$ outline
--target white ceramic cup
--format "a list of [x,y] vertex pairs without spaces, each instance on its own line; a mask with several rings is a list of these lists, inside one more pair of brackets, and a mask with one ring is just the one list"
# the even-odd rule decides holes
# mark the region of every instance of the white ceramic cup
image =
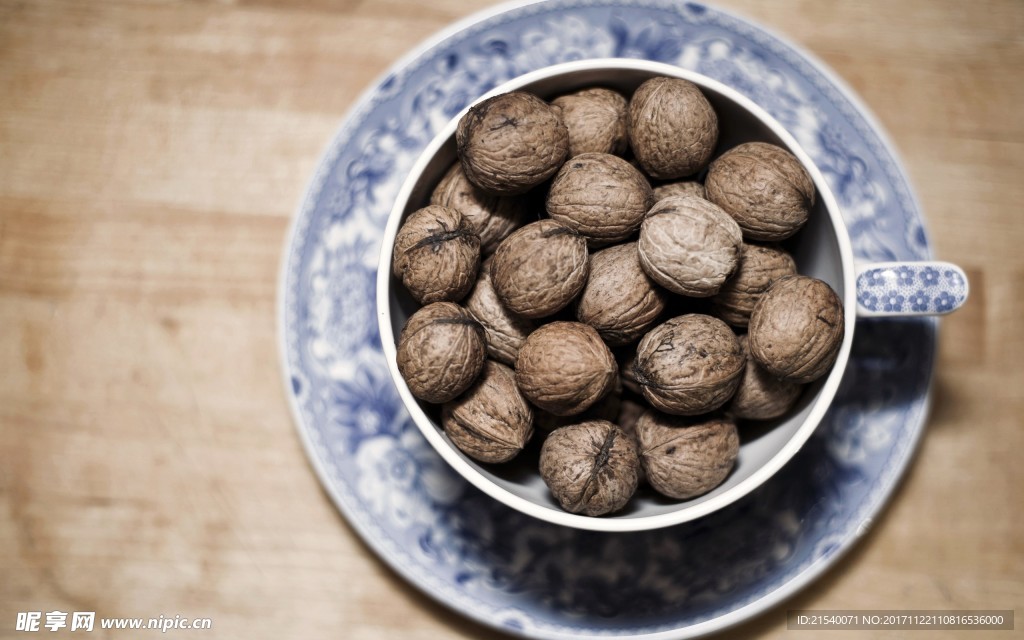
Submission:
[[[701,497],[681,502],[662,498],[651,492],[638,493],[624,510],[608,516],[591,517],[564,512],[556,503],[536,470],[536,457],[529,461],[524,454],[502,465],[481,464],[466,456],[449,441],[438,421],[439,408],[414,398],[396,367],[396,341],[407,319],[419,306],[391,273],[394,239],[405,216],[428,203],[432,190],[457,157],[454,134],[461,112],[433,139],[412,168],[399,193],[384,232],[377,277],[377,309],[380,334],[389,369],[406,409],[429,442],[456,471],[491,497],[522,512],[556,524],[598,531],[638,531],[670,526],[710,514],[749,493],[778,471],[805,443],[827,411],[837,391],[848,360],[858,316],[929,315],[951,311],[966,300],[968,282],[960,268],[947,263],[929,262],[856,264],[848,234],[838,206],[821,173],[791,135],[764,110],[734,90],[710,78],[671,65],[634,59],[596,59],[560,64],[529,73],[502,84],[477,100],[514,90],[525,90],[547,99],[587,87],[605,86],[629,95],[646,79],[660,75],[686,79],[698,85],[718,113],[720,132],[717,154],[746,141],[765,141],[790,149],[808,171],[818,189],[813,210],[792,251],[800,273],[825,280],[838,294],[845,304],[845,333],[836,363],[828,375],[811,384],[789,416],[766,427],[741,428],[741,449],[735,469],[722,485]],[[928,301],[912,300],[917,284],[928,291]]]

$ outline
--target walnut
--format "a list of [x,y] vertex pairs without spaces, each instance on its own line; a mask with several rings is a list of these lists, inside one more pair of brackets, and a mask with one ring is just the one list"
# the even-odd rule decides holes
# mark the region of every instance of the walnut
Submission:
[[592,88],[561,96],[552,101],[552,105],[557,108],[568,131],[569,141],[569,157],[589,152],[606,153],[620,155],[625,152],[627,145],[626,119],[627,101],[622,95],[612,90],[601,88]]
[[594,244],[598,245],[621,241],[635,232],[653,203],[652,190],[643,175],[625,160],[609,154],[587,153],[576,156],[565,163],[556,175],[547,195],[546,208],[551,218],[581,234]]
[[742,234],[736,222],[713,203],[693,195],[672,196],[656,203],[642,223],[638,247],[641,264],[654,281],[673,292],[694,297],[706,297],[715,295],[736,269],[742,248]]
[[422,400],[433,403],[442,403],[453,399],[472,385],[483,367],[485,350],[483,330],[467,311],[458,305],[450,302],[438,302],[422,307],[409,318],[400,334],[397,346],[397,366],[413,395]]
[[780,248],[750,244],[744,244],[742,254],[736,272],[721,288],[712,300],[715,311],[723,320],[736,327],[746,327],[752,310],[763,293],[780,277],[797,274],[795,262],[789,254]]
[[826,374],[837,358],[843,339],[845,327],[843,303],[829,285],[819,279],[796,275],[783,277],[775,282],[761,298],[753,310],[748,329],[750,355],[768,371],[774,375],[796,383],[808,383]]
[[450,440],[467,455],[482,462],[499,463],[511,460],[523,449],[533,433],[533,410],[516,385],[513,370],[494,361],[487,360],[476,383],[455,400],[445,403],[442,413],[442,424]]
[[572,513],[581,513],[588,516],[598,516],[618,511],[626,505],[636,490],[638,480],[637,475],[639,465],[636,442],[611,422],[599,420],[566,426],[552,432],[544,442],[540,458],[540,475],[562,508]]
[[653,193],[656,202],[672,196],[685,195],[694,195],[706,199],[706,190],[702,183],[695,180],[684,180],[680,181],[663,184],[654,188]]
[[460,163],[455,163],[438,184],[431,196],[430,204],[443,206],[459,211],[467,223],[479,236],[483,255],[491,254],[502,240],[528,221],[531,212],[526,199],[514,197],[501,197],[488,194],[468,180]]
[[718,120],[714,109],[697,86],[686,80],[656,76],[644,82],[633,95],[629,105],[627,125],[630,144],[637,159],[648,175],[656,179],[671,180],[691,175],[701,170],[710,160],[718,139]]
[[718,417],[691,419],[668,416],[649,410],[638,421],[637,428],[640,456],[649,484],[660,493],[675,499],[689,499],[707,493],[722,483],[733,469],[739,453],[739,438],[735,423]]
[[594,329],[584,324],[558,321],[547,324],[532,332],[520,349],[516,364],[516,380],[522,392],[535,405],[558,416],[574,415],[583,412],[613,390],[617,381],[617,367],[613,356]]
[[736,337],[728,326],[718,318],[699,314],[687,314],[669,320],[652,329],[639,343],[633,369],[645,397],[657,409],[675,415],[693,415],[710,412],[722,406],[734,393],[745,367],[745,358]]
[[534,330],[536,325],[531,321],[513,314],[501,304],[493,288],[490,275],[492,256],[482,263],[477,283],[465,301],[465,307],[482,326],[485,334],[487,354],[492,358],[510,366],[514,365],[519,350],[529,333]]
[[480,259],[480,239],[457,210],[431,205],[411,213],[399,229],[395,241],[393,257],[393,273],[422,305],[442,301],[459,301],[468,293],[475,281]]
[[[739,385],[728,406],[728,412],[738,419],[765,420],[779,418],[789,411],[801,394],[802,385],[780,379],[768,373],[754,358],[749,357]],[[740,343],[745,355],[749,355],[747,340],[749,338],[745,335],[740,337]]]
[[568,132],[556,109],[534,95],[523,92],[511,92],[489,98],[471,107],[458,124],[456,134],[458,154],[468,179],[486,192],[498,195],[514,195],[523,193],[546,180],[555,173],[567,157],[569,146]]
[[615,346],[627,344],[641,337],[655,322],[665,307],[667,294],[648,277],[641,266],[636,242],[604,248],[590,256],[590,275],[578,301],[576,316],[578,320],[595,328],[608,345]]
[[764,241],[779,241],[792,235],[807,221],[815,196],[815,187],[808,173],[793,154],[778,146],[761,142],[752,142],[739,145],[717,158],[710,167],[705,182],[708,198],[717,204],[737,221],[746,239]]
[[564,308],[576,297],[586,284],[589,260],[585,239],[566,227],[552,220],[544,219],[530,224],[514,232],[499,245],[491,265],[491,282],[499,299],[513,313],[528,318],[538,318],[550,315]]

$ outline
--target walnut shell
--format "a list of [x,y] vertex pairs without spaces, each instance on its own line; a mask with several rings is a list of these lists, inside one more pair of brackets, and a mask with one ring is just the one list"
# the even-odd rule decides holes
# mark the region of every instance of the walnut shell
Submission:
[[626,127],[627,99],[618,92],[603,88],[591,88],[561,96],[552,101],[552,105],[558,109],[569,135],[569,157],[589,152],[606,153],[620,155],[624,153],[628,143]]
[[561,167],[549,189],[546,201],[547,213],[555,220],[586,237],[593,244],[606,244],[626,239],[636,231],[653,203],[653,194],[650,186],[642,174],[625,160],[611,154],[585,153],[572,158]]
[[672,196],[656,203],[645,218],[641,227],[638,249],[642,266],[654,281],[673,292],[694,297],[708,297],[716,294],[736,269],[742,249],[742,233],[732,218],[713,203],[693,195]]
[[642,268],[636,243],[628,243],[603,249],[591,255],[589,278],[578,300],[576,315],[578,320],[595,328],[609,346],[625,345],[639,338],[656,322],[666,305],[667,294],[650,279]]
[[435,188],[430,199],[430,204],[443,206],[459,211],[468,224],[479,236],[483,255],[491,254],[502,240],[530,219],[530,207],[525,199],[513,197],[501,197],[488,194],[468,180],[461,165],[456,161]]
[[792,235],[807,221],[815,196],[815,188],[810,176],[794,155],[779,146],[761,142],[752,142],[739,145],[719,157],[712,163],[705,180],[707,196],[735,219],[741,228],[746,239],[758,241],[779,241]]
[[721,484],[733,469],[739,453],[739,438],[735,424],[728,419],[713,417],[694,420],[663,415],[649,410],[637,422],[637,433],[641,460],[649,484],[660,493],[675,499],[689,499],[705,494]]
[[467,311],[458,305],[450,302],[438,302],[422,307],[409,318],[400,334],[397,346],[397,366],[413,395],[422,400],[433,403],[442,403],[451,400],[469,388],[479,375],[485,361],[485,348],[483,330]]
[[653,194],[656,202],[672,196],[685,195],[694,195],[703,198],[707,198],[705,186],[702,183],[695,180],[684,180],[663,184],[653,188]]
[[516,380],[522,392],[536,406],[558,416],[564,416],[582,413],[614,389],[617,381],[617,368],[613,355],[594,329],[581,323],[559,321],[547,324],[532,332],[521,348],[516,363]]
[[[802,391],[802,385],[777,378],[764,369],[754,358],[748,357],[745,370],[738,387],[728,406],[728,412],[738,419],[763,420],[778,418],[785,414],[792,408]],[[742,351],[749,356],[748,338],[745,334],[739,338]]]
[[500,302],[494,290],[490,276],[491,256],[482,263],[476,285],[465,300],[465,307],[482,326],[485,334],[487,354],[492,358],[510,366],[514,365],[519,350],[526,338],[536,327],[535,323],[512,313]]
[[738,341],[730,328],[720,319],[700,314],[687,314],[669,320],[652,329],[639,343],[633,368],[635,377],[642,388],[644,396],[657,409],[675,415],[694,415],[710,412],[724,405],[734,393],[745,368],[745,358]]
[[432,205],[413,212],[403,223],[396,236],[392,263],[394,276],[398,277],[414,298],[422,304],[428,304],[440,301],[459,301],[469,292],[475,281],[480,259],[480,239],[459,212],[445,207]]
[[775,282],[761,298],[753,310],[748,329],[750,355],[768,371],[778,377],[797,383],[808,383],[826,374],[837,358],[844,336],[844,309],[842,301],[827,283],[811,277],[797,275],[783,277]]
[[696,85],[683,79],[656,77],[644,82],[633,95],[629,105],[627,124],[630,144],[638,161],[648,175],[656,179],[671,180],[691,175],[702,169],[710,160],[718,139],[718,121],[716,113],[707,99]]
[[458,124],[456,134],[458,154],[468,179],[486,192],[498,195],[514,195],[522,193],[550,178],[566,159],[569,147],[568,132],[556,109],[532,94],[517,91],[494,96],[471,107]]
[[562,508],[572,513],[581,513],[588,516],[598,516],[618,511],[626,505],[636,490],[639,463],[635,441],[611,422],[599,420],[575,424],[557,429],[548,436],[542,447],[539,466],[541,476]]
[[484,365],[482,373],[473,386],[455,400],[445,403],[442,412],[442,423],[445,431],[452,443],[469,456],[482,462],[499,463],[511,460],[522,450],[533,434],[533,410],[516,385],[513,369],[488,359]]
[[550,315],[566,307],[585,286],[589,269],[589,259],[585,239],[566,227],[552,220],[544,219],[522,227],[505,239],[495,252],[491,266],[491,282],[500,301],[513,313],[528,318],[538,318]]
[[716,313],[729,324],[736,327],[746,327],[754,307],[763,293],[779,278],[797,273],[796,265],[792,257],[780,248],[750,244],[744,244],[737,270],[712,299],[712,303]]

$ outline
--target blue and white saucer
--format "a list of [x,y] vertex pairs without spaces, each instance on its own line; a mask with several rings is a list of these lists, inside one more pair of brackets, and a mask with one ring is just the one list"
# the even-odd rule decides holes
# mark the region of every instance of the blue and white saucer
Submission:
[[434,452],[405,413],[384,363],[375,318],[375,272],[381,232],[407,170],[441,126],[474,98],[511,77],[558,62],[596,57],[635,57],[677,64],[724,82],[755,100],[791,131],[825,175],[845,215],[857,258],[876,261],[930,258],[922,218],[902,168],[875,121],[843,84],[801,50],[743,19],[703,5],[654,0],[553,0],[498,9],[459,23],[399,62],[353,109],[325,153],[292,226],[281,274],[280,319],[284,375],[298,429],[325,489],[369,546],[402,576],[444,604],[487,625],[533,638],[676,638],[696,636],[736,624],[781,601],[819,576],[866,531],[903,475],[923,430],[934,358],[935,324],[929,319],[871,320],[857,327],[853,353],[835,404],[805,448],[765,485],[730,507],[694,522],[646,533],[606,534],[556,527],[502,506],[466,483]]

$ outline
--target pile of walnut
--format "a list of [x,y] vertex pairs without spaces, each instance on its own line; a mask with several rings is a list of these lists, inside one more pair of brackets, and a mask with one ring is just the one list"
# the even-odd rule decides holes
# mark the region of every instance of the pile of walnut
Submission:
[[826,374],[837,357],[845,326],[841,300],[825,282],[797,274],[793,258],[775,243],[790,237],[806,222],[816,190],[797,158],[778,146],[757,142],[741,144],[711,161],[718,137],[717,114],[697,86],[684,80],[658,77],[643,83],[630,99],[603,88],[587,89],[546,102],[522,91],[499,95],[474,106],[460,121],[456,135],[459,159],[438,184],[428,206],[410,214],[396,236],[393,273],[423,306],[410,317],[399,338],[396,363],[414,396],[441,405],[442,426],[453,444],[485,464],[507,462],[520,452],[536,432],[544,436],[539,472],[563,509],[592,516],[614,512],[626,506],[642,478],[663,495],[682,500],[705,494],[723,482],[734,466],[740,449],[736,421],[782,418],[794,405],[804,385]]

